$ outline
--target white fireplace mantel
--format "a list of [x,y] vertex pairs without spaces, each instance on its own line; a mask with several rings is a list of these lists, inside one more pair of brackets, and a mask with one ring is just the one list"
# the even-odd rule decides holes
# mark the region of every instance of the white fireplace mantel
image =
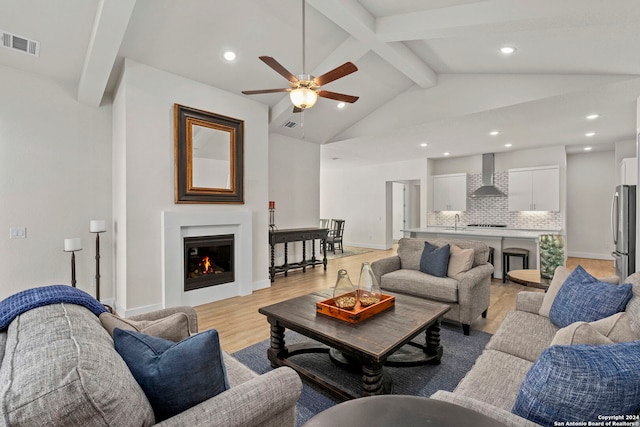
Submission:
[[[252,220],[251,211],[206,212],[185,212],[163,211],[162,216],[162,264],[163,308],[182,305],[195,306],[236,296],[251,294],[253,289],[252,258]],[[183,241],[184,237],[191,237],[215,235],[235,234],[234,268],[235,274],[234,282],[184,292],[184,264]]]

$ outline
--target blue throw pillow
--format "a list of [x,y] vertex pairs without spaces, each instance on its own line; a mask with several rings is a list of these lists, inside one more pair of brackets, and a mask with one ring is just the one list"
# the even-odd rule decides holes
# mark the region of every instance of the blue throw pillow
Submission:
[[549,319],[557,326],[562,328],[578,321],[590,322],[599,320],[624,310],[632,295],[632,284],[615,285],[599,281],[584,270],[581,266],[577,266],[570,274],[560,288],[552,304],[549,314]]
[[167,419],[224,391],[229,389],[225,366],[222,358],[217,330],[209,330],[192,336],[177,343],[138,332],[116,328],[113,335],[115,348],[127,365],[147,397],[154,411],[157,422]]
[[426,241],[420,261],[420,271],[437,277],[445,277],[447,274],[450,252],[450,246],[449,244],[439,247],[433,245]]
[[598,415],[630,415],[640,413],[640,341],[606,345],[587,345],[551,346],[544,351],[528,372],[522,384],[512,411],[515,414],[544,426],[553,426],[555,421],[598,422]]

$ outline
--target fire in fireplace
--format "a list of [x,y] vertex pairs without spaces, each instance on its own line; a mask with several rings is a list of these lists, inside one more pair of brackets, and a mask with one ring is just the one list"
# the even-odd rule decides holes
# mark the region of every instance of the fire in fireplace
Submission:
[[234,234],[222,235],[195,237],[184,237],[184,251],[185,267],[184,290],[186,291],[233,282],[235,280],[234,275]]

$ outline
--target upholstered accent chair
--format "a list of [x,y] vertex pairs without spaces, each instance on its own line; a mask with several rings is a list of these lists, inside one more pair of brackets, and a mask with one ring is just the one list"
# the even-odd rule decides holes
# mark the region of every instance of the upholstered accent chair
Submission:
[[421,271],[420,264],[426,240],[419,238],[402,238],[399,242],[397,255],[372,262],[372,268],[382,289],[388,291],[408,294],[447,304],[452,308],[444,315],[445,319],[462,323],[464,335],[469,335],[471,323],[480,316],[486,317],[490,298],[490,285],[494,267],[488,263],[489,248],[483,241],[447,239],[440,238],[427,241],[438,248],[448,244],[463,250],[470,250],[468,269],[462,268],[454,258],[455,250],[451,255],[447,277],[437,277]]

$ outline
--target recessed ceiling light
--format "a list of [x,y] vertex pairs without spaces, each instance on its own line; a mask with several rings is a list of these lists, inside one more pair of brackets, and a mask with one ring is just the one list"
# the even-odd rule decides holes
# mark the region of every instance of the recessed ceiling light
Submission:
[[491,136],[495,136],[499,134],[500,132],[496,130],[492,131],[489,133]]
[[500,48],[500,52],[505,55],[510,55],[514,53],[515,53],[516,50],[517,49],[511,46],[505,46]]
[[422,147],[426,147],[429,145],[426,143],[421,143],[420,146]]
[[237,57],[237,55],[234,51],[230,50],[226,50],[228,51],[223,52],[223,57],[226,61],[230,62],[234,61]]
[[345,108],[346,104],[345,102],[340,102],[337,104],[337,108],[340,109],[341,109]]
[[444,156],[448,156],[451,154],[448,152],[444,152],[443,154]]
[[595,132],[589,132],[584,134],[586,135],[584,136],[589,137],[593,137],[595,134]]
[[584,151],[588,151],[592,150],[592,147],[588,146],[590,147],[584,147]]
[[591,120],[593,120],[599,117],[599,115],[597,114],[591,114],[586,116],[586,119]]
[[507,147],[512,147],[512,144],[510,143],[508,143],[503,146]]

